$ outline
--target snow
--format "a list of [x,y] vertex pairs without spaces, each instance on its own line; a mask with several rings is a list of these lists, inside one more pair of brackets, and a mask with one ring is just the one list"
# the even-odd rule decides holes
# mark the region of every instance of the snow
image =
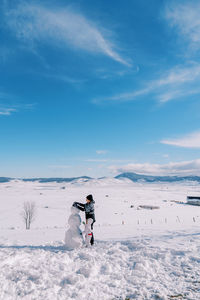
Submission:
[[69,250],[72,250],[80,247],[83,243],[82,233],[80,228],[81,224],[81,218],[79,214],[79,210],[77,208],[73,207],[71,207],[71,215],[69,216],[68,223],[68,228],[65,234],[65,248]]
[[[96,299],[108,300],[143,299],[175,299],[200,299],[200,234],[199,230],[200,220],[200,207],[188,205],[185,200],[189,194],[200,196],[200,185],[194,182],[170,183],[134,183],[128,180],[113,180],[105,178],[89,182],[63,183],[45,183],[15,181],[0,184],[1,205],[0,226],[0,299],[12,300],[17,299],[36,300],[61,299],[91,300]],[[87,194],[93,194],[95,201],[96,217],[97,221],[94,226],[95,245],[89,249],[82,246],[73,250],[66,250],[65,245],[65,231],[69,230],[68,221],[71,214],[71,206],[74,201],[84,202]],[[20,214],[24,201],[34,201],[37,208],[37,216],[30,230],[25,230]],[[159,210],[139,209],[139,205],[146,205],[159,206]],[[84,213],[80,212],[82,220],[84,222]],[[85,229],[82,223],[81,230]]]

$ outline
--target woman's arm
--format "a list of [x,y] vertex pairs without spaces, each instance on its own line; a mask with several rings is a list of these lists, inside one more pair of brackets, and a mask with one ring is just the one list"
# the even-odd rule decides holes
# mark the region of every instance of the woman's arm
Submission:
[[85,211],[85,204],[80,203],[78,202],[74,202],[73,205],[75,207],[82,211]]

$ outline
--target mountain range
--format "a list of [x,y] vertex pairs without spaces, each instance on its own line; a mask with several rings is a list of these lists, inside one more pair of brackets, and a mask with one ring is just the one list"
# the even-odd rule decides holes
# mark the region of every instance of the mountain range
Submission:
[[127,178],[134,182],[142,181],[149,182],[168,182],[187,181],[195,181],[200,182],[200,176],[160,176],[146,175],[142,175],[130,172],[125,172],[127,173],[123,173],[116,176],[115,178],[119,179],[123,178]]
[[[131,172],[125,172],[127,173],[122,173],[114,177],[116,179],[128,179],[134,182],[172,182],[189,181],[193,181],[200,182],[200,176],[162,176],[144,175],[138,174]],[[82,177],[61,178],[60,177],[56,178],[16,178],[4,177],[0,177],[0,183],[12,181],[10,180],[21,180],[25,182],[33,182],[37,181],[41,183],[56,182],[60,183],[80,181],[87,182],[94,180],[95,179],[87,176],[80,176]],[[97,180],[101,180],[107,177],[102,177],[97,179]]]

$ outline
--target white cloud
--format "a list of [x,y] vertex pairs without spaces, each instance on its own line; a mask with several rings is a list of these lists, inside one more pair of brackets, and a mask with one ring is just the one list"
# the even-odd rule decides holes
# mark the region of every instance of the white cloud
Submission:
[[181,84],[195,80],[200,74],[200,65],[198,64],[193,64],[193,65],[186,67],[178,66],[168,72],[169,73],[164,75],[167,75],[156,81],[157,86],[163,86],[173,84],[171,85],[177,84]]
[[97,159],[93,158],[95,159],[89,159],[83,160],[86,162],[105,162],[109,161],[106,159]]
[[195,95],[200,94],[200,88],[193,87],[193,89],[191,86],[191,90],[183,86],[182,88],[175,90],[171,91],[167,91],[162,93],[159,95],[159,99],[160,103],[164,103],[169,101],[173,99],[173,100],[179,98],[183,98]]
[[170,145],[179,147],[190,148],[200,148],[200,131],[192,133],[191,133],[183,137],[174,139],[165,139],[161,141],[161,143]]
[[85,159],[84,162],[101,162],[116,163],[129,162],[132,160],[128,159],[105,159],[91,158],[87,158],[89,159]]
[[117,166],[111,166],[108,168],[114,172],[114,173],[133,172],[139,174],[151,175],[164,176],[166,175],[175,176],[200,175],[200,159],[196,159],[198,160],[185,161],[181,162],[171,162],[167,164],[152,164],[148,163],[140,164],[133,163],[135,164],[128,164],[124,166],[121,167]]
[[[140,97],[149,95],[161,103],[165,103],[172,100],[189,97],[193,96],[191,95],[200,94],[199,80],[200,80],[200,63],[191,63],[184,66],[176,66],[166,72],[162,72],[161,77],[154,80],[149,80],[142,88],[127,92],[117,94],[103,98],[99,98],[93,99],[92,103],[111,102],[118,102],[133,101],[139,99]],[[182,1],[170,1],[165,11],[164,16],[168,23],[168,25],[176,29],[183,40],[187,40],[188,44],[194,49],[200,50],[200,1]],[[191,55],[192,52],[187,50],[187,55]]]
[[105,150],[96,150],[96,152],[98,155],[105,154],[109,151]]
[[178,3],[175,1],[170,3],[167,8],[165,14],[165,16],[170,26],[176,29],[181,37],[188,41],[190,45],[194,48],[199,49],[200,45],[200,2],[198,1],[182,1]]
[[131,66],[117,51],[116,46],[102,33],[106,31],[99,28],[95,24],[79,13],[75,13],[70,8],[59,9],[51,8],[25,2],[21,2],[23,3],[17,7],[7,11],[6,16],[6,21],[11,30],[15,32],[16,36],[20,39],[33,45],[41,42],[50,43],[59,47],[71,47],[93,53],[101,53],[124,65]]
[[21,110],[32,110],[36,104],[37,103],[20,103],[20,102],[17,96],[10,94],[2,90],[4,89],[0,88],[0,116],[9,116],[12,114]]
[[53,70],[52,73],[48,74],[47,73],[39,74],[47,78],[59,81],[63,81],[63,82],[72,84],[77,85],[78,85],[85,82],[86,80],[81,79],[77,79],[69,76],[63,75],[58,75],[53,73]]
[[184,98],[188,96],[191,96],[195,94],[200,94],[199,79],[200,81],[200,64],[196,63],[191,64],[186,66],[177,66],[169,70],[162,75],[162,77],[149,81],[143,88],[129,92],[118,94],[105,98],[95,99],[91,102],[96,103],[107,101],[112,102],[119,101],[120,102],[128,101],[132,101],[136,100],[140,97],[146,95],[150,95],[152,96],[161,103],[167,102],[179,98]]
[[13,112],[17,112],[18,111],[14,108],[1,108],[0,106],[0,115],[8,116],[12,114]]

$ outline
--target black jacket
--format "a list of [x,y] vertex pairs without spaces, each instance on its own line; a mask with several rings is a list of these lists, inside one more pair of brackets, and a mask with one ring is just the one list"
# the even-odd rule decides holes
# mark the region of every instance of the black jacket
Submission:
[[85,203],[85,204],[77,202],[74,202],[73,205],[75,207],[81,210],[81,211],[85,211],[86,220],[87,219],[92,218],[94,223],[95,221],[94,206],[95,201],[91,201],[90,203]]

